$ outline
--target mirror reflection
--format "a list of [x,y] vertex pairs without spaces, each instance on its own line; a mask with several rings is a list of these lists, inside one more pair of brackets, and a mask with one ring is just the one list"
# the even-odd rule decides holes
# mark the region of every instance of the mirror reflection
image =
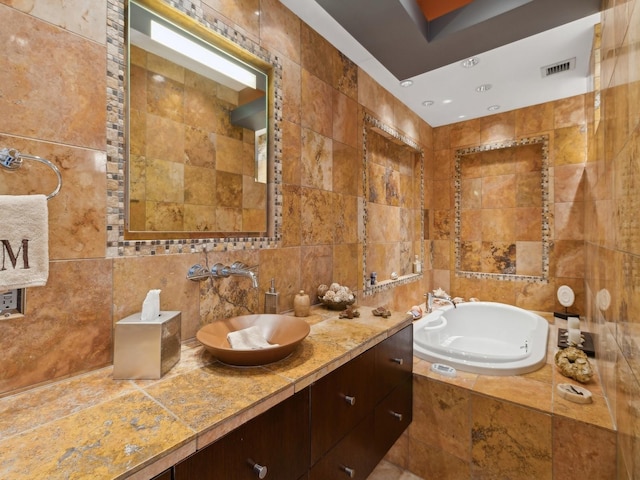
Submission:
[[455,247],[456,273],[467,277],[504,279],[543,280],[548,277],[549,263],[549,211],[548,140],[546,135],[502,144],[494,144],[458,150],[455,159],[455,186],[456,190],[455,213]]
[[[364,182],[365,208],[364,223],[365,231],[363,269],[365,295],[423,278],[422,269],[424,261],[424,153],[416,142],[366,113],[364,119]],[[372,282],[372,273],[375,273],[375,282]]]
[[129,135],[127,227],[129,232],[197,232],[217,236],[266,236],[268,229],[267,151],[268,95],[269,76],[262,61],[257,68],[218,47],[214,35],[194,35],[176,23],[137,3],[129,4],[129,46],[128,119]]

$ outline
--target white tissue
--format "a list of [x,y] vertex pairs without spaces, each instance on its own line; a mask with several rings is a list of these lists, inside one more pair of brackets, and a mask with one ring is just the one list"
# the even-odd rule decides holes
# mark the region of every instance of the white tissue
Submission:
[[153,289],[149,290],[144,301],[142,305],[141,317],[140,318],[141,322],[153,322],[159,317],[160,313],[160,301],[159,297],[161,290],[159,289]]

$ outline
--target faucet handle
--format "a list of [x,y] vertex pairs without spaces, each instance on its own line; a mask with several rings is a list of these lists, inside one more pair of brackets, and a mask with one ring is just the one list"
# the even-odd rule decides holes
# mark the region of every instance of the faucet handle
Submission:
[[211,267],[210,272],[213,277],[228,277],[229,275],[229,267],[227,267],[220,263],[216,263]]
[[199,264],[193,264],[189,269],[186,278],[193,281],[199,281],[208,278],[209,274],[206,268]]

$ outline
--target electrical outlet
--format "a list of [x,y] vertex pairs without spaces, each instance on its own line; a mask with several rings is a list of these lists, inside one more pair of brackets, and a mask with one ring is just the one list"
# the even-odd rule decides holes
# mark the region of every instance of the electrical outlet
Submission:
[[24,289],[15,289],[0,293],[0,312],[5,313],[23,313],[23,307]]

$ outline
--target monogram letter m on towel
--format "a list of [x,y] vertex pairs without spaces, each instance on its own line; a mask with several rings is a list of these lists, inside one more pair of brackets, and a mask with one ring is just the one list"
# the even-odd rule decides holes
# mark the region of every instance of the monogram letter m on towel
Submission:
[[0,262],[0,291],[21,288],[45,285],[48,278],[48,218],[47,201],[45,195],[26,195],[22,196],[0,195],[0,247],[2,251]]

